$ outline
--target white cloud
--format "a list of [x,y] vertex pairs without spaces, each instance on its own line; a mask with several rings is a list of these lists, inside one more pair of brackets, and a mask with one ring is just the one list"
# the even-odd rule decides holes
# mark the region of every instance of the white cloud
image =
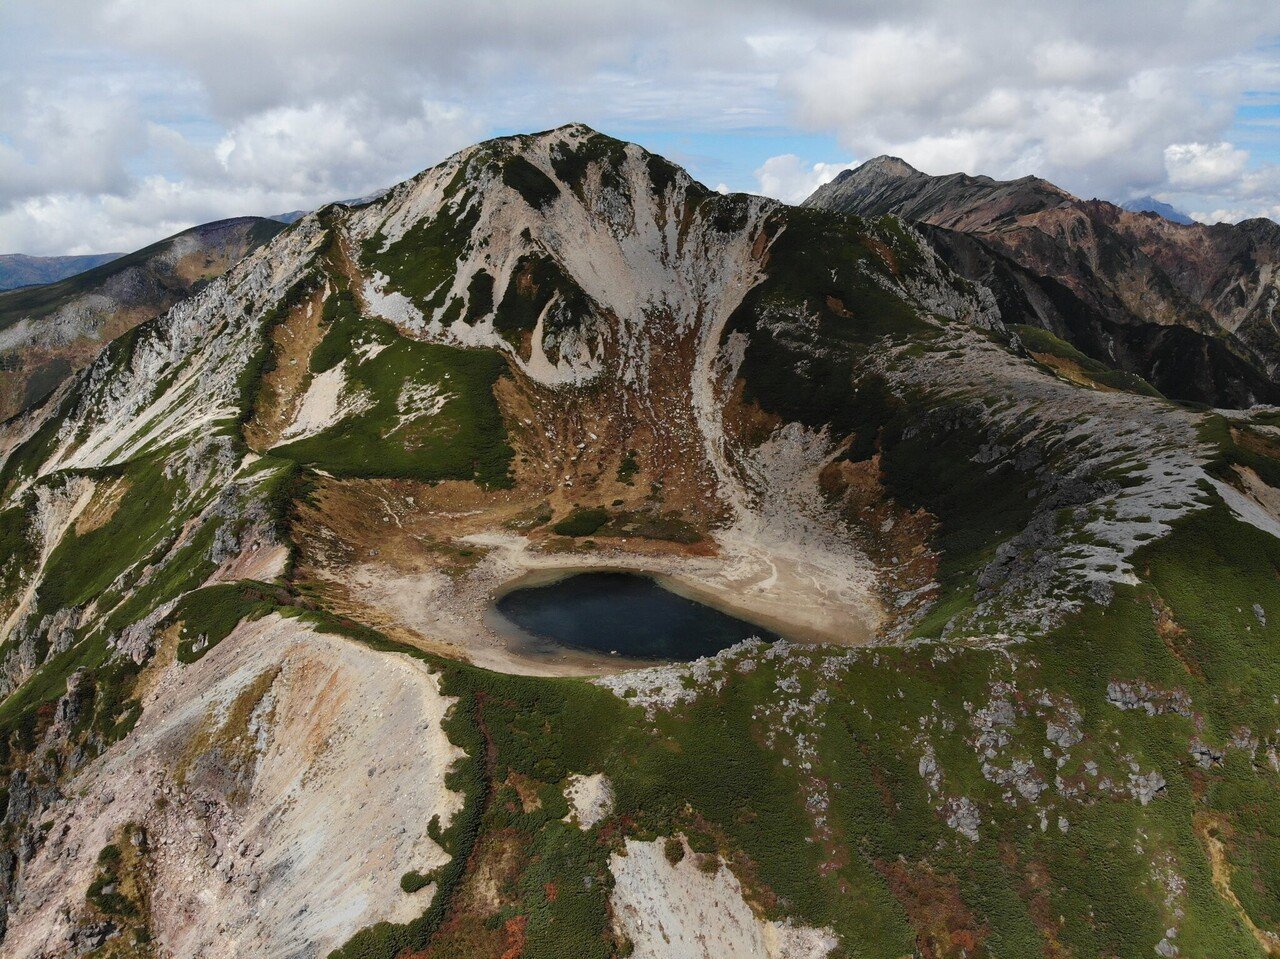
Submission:
[[[1022,5],[1012,16],[1006,0],[678,0],[562,0],[538,5],[516,0],[458,4],[437,0],[228,0],[200,5],[181,0],[6,0],[0,11],[0,251],[60,252],[100,242],[117,249],[196,217],[290,209],[383,186],[494,130],[538,129],[575,119],[616,130],[818,133],[835,137],[845,156],[896,154],[931,174],[962,170],[1002,177],[1040,174],[1079,194],[1113,197],[1160,191],[1178,195],[1185,209],[1255,212],[1276,207],[1280,183],[1232,143],[1246,142],[1231,131],[1246,91],[1280,91],[1280,65],[1267,39],[1280,35],[1280,3],[1263,0],[1170,0],[1117,3],[1091,0]],[[755,174],[760,191],[795,200],[836,168],[783,156],[767,160]],[[1247,142],[1280,134],[1256,125]]]
[[55,188],[90,192],[117,189],[128,183],[127,161],[145,148],[145,127],[139,115],[126,100],[107,89],[87,89],[78,83],[59,87],[9,88],[0,117],[9,142],[0,141],[0,199],[37,196]]
[[1189,185],[1169,192],[1168,202],[1187,211],[1196,219],[1206,223],[1235,222],[1256,217],[1265,217],[1280,221],[1280,164],[1265,163],[1241,170],[1231,149],[1217,150],[1206,148],[1208,159],[1201,159],[1196,151],[1186,151],[1195,174],[1191,179],[1193,183],[1213,183],[1213,186]]
[[19,197],[0,210],[0,246],[38,254],[82,253],[133,250],[198,223],[239,215],[265,215],[315,207],[326,202],[363,195],[392,184],[482,137],[481,127],[456,109],[420,102],[416,112],[386,113],[363,99],[353,98],[339,103],[266,111],[232,127],[215,143],[205,149],[167,128],[154,129],[149,137],[177,159],[182,174],[126,177],[111,189],[69,189]]
[[110,251],[129,252],[195,224],[231,216],[284,211],[306,206],[298,196],[238,187],[216,187],[150,176],[134,184],[127,193],[95,195],[56,193],[24,200],[0,212],[0,233],[9,248],[27,250],[37,254],[83,254]]
[[952,38],[943,38],[929,30],[900,26],[882,26],[866,31],[857,31],[836,39],[827,38],[799,67],[786,74],[785,87],[796,99],[803,119],[813,126],[845,128],[862,123],[893,125],[920,112],[942,110],[946,101],[956,101],[951,109],[958,109],[966,95],[960,82],[974,71],[973,53]]
[[1135,12],[1134,5],[1071,0],[1051,5],[1024,5],[1012,16],[1005,4],[984,0],[944,3],[923,2],[891,22],[834,24],[822,33],[815,52],[782,72],[781,85],[793,97],[799,117],[814,127],[834,130],[852,155],[897,154],[931,174],[962,170],[1005,178],[1037,173],[1083,195],[1113,196],[1168,186],[1164,150],[1172,144],[1218,142],[1231,124],[1243,93],[1277,72],[1258,51],[1280,28],[1280,6],[1259,0],[1243,0],[1228,14],[1219,3],[1173,0]]
[[1052,84],[1075,84],[1095,81],[1106,73],[1106,62],[1095,48],[1073,39],[1047,41],[1038,45],[1032,58],[1032,67],[1038,80]]
[[755,172],[759,193],[792,204],[798,204],[820,186],[834,179],[841,171],[851,168],[852,164],[844,164],[820,162],[809,164],[793,154],[785,154],[768,158]]
[[482,127],[456,107],[423,101],[414,108],[389,113],[365,97],[352,97],[337,102],[313,103],[303,107],[280,107],[256,114],[230,128],[213,150],[223,171],[233,182],[309,195],[355,190],[362,193],[406,175],[465,146],[482,135]]
[[1245,171],[1248,160],[1248,153],[1226,142],[1208,144],[1192,142],[1188,143],[1172,144],[1165,149],[1164,156],[1169,182],[1174,189],[1205,190],[1220,187],[1240,180]]

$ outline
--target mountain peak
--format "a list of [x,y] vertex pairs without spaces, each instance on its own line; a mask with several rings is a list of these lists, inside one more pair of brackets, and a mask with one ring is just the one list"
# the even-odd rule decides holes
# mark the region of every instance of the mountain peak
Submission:
[[551,129],[547,133],[580,138],[601,135],[601,133],[585,123],[578,121],[571,121]]
[[1026,176],[1013,180],[997,180],[987,176],[959,172],[943,175],[932,175],[921,172],[900,158],[882,154],[840,175],[814,192],[803,205],[866,215],[897,214],[907,219],[924,220],[949,228],[958,224],[947,219],[946,212],[968,211],[977,206],[998,207],[1000,216],[1013,212],[1025,214],[1056,207],[1065,201],[1075,200],[1073,196],[1050,182],[1034,176]]
[[1169,204],[1159,200],[1149,195],[1145,195],[1122,203],[1121,208],[1129,212],[1140,213],[1150,213],[1158,215],[1174,223],[1182,225],[1193,225],[1196,221],[1186,214]]
[[467,149],[474,149],[488,145],[503,145],[518,149],[534,144],[576,143],[597,140],[621,143],[626,142],[605,134],[582,122],[573,121],[532,133],[515,133],[493,138]]
[[819,188],[820,191],[829,185],[870,182],[902,181],[911,179],[922,175],[919,171],[901,158],[889,155],[880,155],[866,161],[855,167],[841,171],[830,183]]
[[866,161],[858,167],[847,172],[852,174],[861,173],[875,173],[885,176],[904,178],[920,175],[920,171],[904,160],[898,157],[890,155],[881,155]]

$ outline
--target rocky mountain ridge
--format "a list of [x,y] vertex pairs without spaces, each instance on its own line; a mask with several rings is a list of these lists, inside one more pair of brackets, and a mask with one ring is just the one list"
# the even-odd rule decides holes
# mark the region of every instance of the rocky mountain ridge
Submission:
[[1082,200],[1035,176],[1007,182],[962,174],[934,177],[919,172],[898,158],[880,157],[844,173],[812,194],[805,205],[871,216],[893,214],[921,225],[934,248],[954,270],[994,291],[1006,323],[1034,325],[1064,339],[1095,360],[1145,378],[1169,397],[1221,406],[1247,406],[1257,402],[1275,402],[1280,346],[1272,319],[1278,295],[1274,267],[1280,257],[1280,226],[1265,219],[1218,225],[1180,224],[1097,200]]
[[200,225],[126,256],[113,256],[106,262],[56,282],[0,293],[0,419],[7,418],[42,398],[69,375],[87,364],[105,344],[165,311],[212,280],[279,231],[280,226],[265,219],[246,217]]

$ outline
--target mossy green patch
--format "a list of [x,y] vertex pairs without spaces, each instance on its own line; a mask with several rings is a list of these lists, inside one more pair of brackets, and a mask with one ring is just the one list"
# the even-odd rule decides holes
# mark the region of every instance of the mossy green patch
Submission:
[[553,300],[559,300],[559,307],[544,319],[544,338],[552,338],[581,324],[582,319],[592,312],[591,300],[553,257],[543,253],[530,253],[521,257],[511,275],[505,292],[494,314],[494,329],[514,346],[521,347],[525,335],[531,334]]
[[633,485],[635,476],[639,471],[639,465],[636,450],[628,450],[620,462],[617,472],[617,480],[628,485]]
[[1041,328],[1017,324],[1014,329],[1025,348],[1032,353],[1052,356],[1068,362],[1078,368],[1085,377],[1097,384],[1115,389],[1156,398],[1163,398],[1161,393],[1139,375],[1115,369],[1084,354],[1070,344]]
[[178,519],[171,515],[173,505],[187,490],[180,478],[166,476],[164,456],[155,455],[131,463],[98,471],[100,477],[123,477],[129,482],[128,492],[108,522],[80,536],[73,527],[68,530],[48,558],[39,592],[39,609],[46,612],[82,605],[99,597],[120,574],[149,555],[176,531]]
[[540,210],[552,203],[560,194],[559,186],[540,169],[524,157],[518,154],[505,158],[502,164],[502,179],[505,184],[518,192],[531,207]]
[[[358,410],[320,433],[276,448],[274,454],[342,476],[406,477],[429,481],[449,479],[473,480],[491,486],[507,486],[512,453],[493,387],[506,369],[505,359],[495,351],[452,347],[415,341],[400,336],[380,321],[364,319],[345,309],[333,311],[333,322],[318,349],[320,367],[344,355],[344,394]],[[373,356],[361,356],[349,348],[353,342],[377,343],[385,348]]]
[[19,503],[7,509],[0,510],[0,595],[13,596],[38,557],[36,546],[31,537],[31,527],[29,515],[30,503]]
[[[827,424],[843,436],[858,414],[852,392],[855,359],[882,336],[907,338],[929,337],[931,330],[902,297],[888,289],[875,275],[889,272],[877,250],[887,248],[894,237],[876,235],[864,220],[793,207],[765,226],[773,235],[766,279],[750,291],[726,325],[725,338],[736,332],[747,334],[748,343],[740,374],[745,383],[744,398],[771,412],[816,428]],[[868,246],[868,235],[879,245]]]
[[468,302],[467,307],[469,319],[479,319],[492,313],[494,308],[494,280],[491,274],[482,269],[474,274],[468,288]]
[[235,583],[213,585],[187,593],[174,608],[171,619],[182,624],[177,655],[180,662],[187,663],[195,662],[232,632],[242,620],[258,618],[275,608],[270,593],[252,584]]
[[437,216],[418,222],[394,243],[388,244],[382,235],[376,235],[362,244],[360,261],[370,271],[377,271],[389,278],[391,287],[407,296],[426,314],[443,307],[456,272],[457,264],[468,248],[479,213],[466,203],[461,184],[467,170],[465,165],[460,168],[446,191],[447,203]]
[[337,290],[325,299],[323,309],[322,322],[327,330],[326,334],[312,352],[309,361],[310,373],[317,374],[328,371],[352,355],[353,351],[359,347],[371,344],[387,344],[394,338],[393,332],[382,323],[361,324],[358,306],[353,295],[347,290]]
[[599,134],[595,134],[575,143],[558,143],[551,150],[551,163],[556,175],[581,197],[583,197],[587,172],[594,165],[598,171],[602,185],[608,188],[620,189],[623,182],[621,173],[626,159],[624,142]]
[[574,511],[568,516],[553,525],[551,530],[560,535],[574,537],[588,536],[599,530],[610,519],[607,510],[596,508],[581,508]]

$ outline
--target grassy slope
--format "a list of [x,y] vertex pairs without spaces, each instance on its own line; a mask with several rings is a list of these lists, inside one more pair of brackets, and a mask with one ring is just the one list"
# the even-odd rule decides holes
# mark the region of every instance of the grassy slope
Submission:
[[[501,354],[488,350],[473,350],[420,342],[399,336],[387,324],[357,316],[347,293],[331,295],[324,311],[330,328],[310,360],[313,373],[321,373],[345,361],[348,391],[360,391],[369,398],[369,408],[318,434],[281,446],[274,451],[277,456],[320,467],[338,476],[410,477],[423,480],[472,479],[489,486],[507,485],[511,452],[493,388],[507,367]],[[449,398],[438,413],[403,422],[402,418],[405,388],[432,386]],[[377,343],[385,348],[369,359],[361,360],[352,352],[357,346]]]
[[1162,394],[1141,377],[1136,374],[1116,370],[1086,355],[1048,331],[1027,325],[1019,325],[1014,327],[1025,348],[1032,353],[1051,356],[1067,362],[1077,368],[1082,376],[1102,386],[1162,399]]
[[[30,623],[38,623],[45,615],[92,604],[95,616],[75,631],[68,648],[43,662],[0,706],[0,768],[5,776],[20,763],[52,719],[53,703],[67,692],[69,676],[82,669],[90,679],[82,723],[66,747],[85,746],[90,754],[128,733],[140,710],[132,689],[142,666],[114,652],[109,640],[159,607],[202,585],[215,568],[209,556],[216,532],[229,523],[235,533],[244,522],[243,516],[201,516],[218,489],[188,489],[180,471],[165,468],[171,457],[181,465],[188,439],[169,448],[146,449],[129,461],[86,473],[98,483],[123,483],[127,491],[107,521],[82,535],[72,526],[52,550],[44,566]],[[62,410],[9,456],[0,472],[0,494],[8,495],[16,484],[33,476],[55,446],[63,418],[78,405],[95,402],[84,385],[68,395]],[[272,516],[283,517],[298,474],[292,463],[264,457],[258,474],[238,491],[244,499],[260,498]],[[16,573],[29,574],[35,546],[29,529],[19,519],[30,500],[30,492],[19,507],[0,512],[0,535],[15,558],[0,567],[6,589],[14,588]],[[145,323],[108,344],[98,362],[110,369],[122,369],[130,363],[136,345],[152,326]],[[263,364],[255,359],[245,379],[260,378]],[[238,438],[234,420],[214,427]],[[242,393],[251,398],[258,390],[247,382]],[[48,648],[37,648],[37,655],[43,660]],[[47,643],[47,636],[37,635],[37,643]],[[39,482],[61,482],[57,476]]]
[[9,741],[23,729],[33,729],[46,706],[66,693],[68,676],[81,668],[91,672],[93,692],[88,713],[107,743],[124,734],[136,718],[138,705],[130,701],[130,690],[140,667],[111,653],[107,638],[145,615],[158,605],[199,584],[213,569],[206,557],[217,524],[209,523],[199,529],[191,543],[177,550],[153,576],[143,580],[146,561],[156,562],[168,554],[184,516],[170,516],[171,505],[184,492],[179,481],[164,478],[162,460],[150,458],[110,471],[130,482],[129,492],[109,522],[81,537],[71,528],[47,559],[34,613],[36,617],[95,601],[102,618],[77,631],[69,648],[44,662],[22,686],[0,704],[0,736]]

